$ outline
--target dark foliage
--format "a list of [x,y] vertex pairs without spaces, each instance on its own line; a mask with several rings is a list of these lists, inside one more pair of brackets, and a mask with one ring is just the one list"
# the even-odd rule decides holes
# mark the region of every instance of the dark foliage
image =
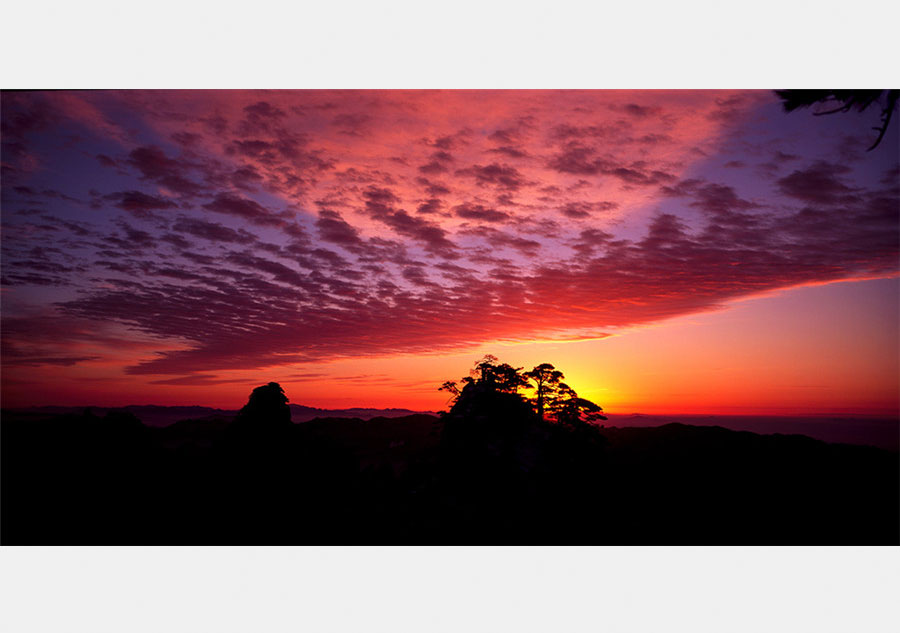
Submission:
[[515,385],[491,379],[483,371],[463,384],[451,410],[440,418],[427,415],[369,419],[323,419],[291,424],[284,392],[274,383],[257,389],[237,418],[187,420],[162,428],[146,427],[128,413],[64,415],[42,420],[4,420],[0,426],[1,539],[3,544],[648,544],[899,544],[900,509],[897,453],[868,447],[828,444],[800,436],[772,436],[674,424],[653,428],[604,428],[584,421],[544,420]]
[[841,112],[846,113],[854,110],[862,112],[877,103],[881,108],[881,125],[873,128],[878,132],[878,136],[868,151],[875,149],[881,142],[887,131],[894,112],[897,108],[900,97],[900,90],[780,90],[774,91],[782,101],[783,108],[787,112],[822,104],[824,109],[814,113],[818,115],[834,114]]
[[[469,377],[464,377],[461,382],[463,386],[478,385],[481,392],[493,392],[518,395],[520,389],[533,389],[534,397],[530,399],[519,398],[523,402],[527,402],[532,407],[540,421],[544,421],[547,411],[551,413],[554,421],[571,426],[608,419],[602,415],[602,408],[594,403],[578,396],[574,389],[561,382],[565,375],[550,363],[542,363],[526,373],[505,363],[500,364],[494,355],[486,355],[476,363]],[[461,396],[462,392],[457,382],[447,380],[437,390],[450,392],[455,403]]]

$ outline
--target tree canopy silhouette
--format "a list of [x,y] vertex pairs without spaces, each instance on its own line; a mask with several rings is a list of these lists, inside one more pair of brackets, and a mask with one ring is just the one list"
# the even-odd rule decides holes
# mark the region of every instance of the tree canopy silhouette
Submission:
[[511,394],[520,397],[519,389],[528,389],[534,392],[534,398],[521,398],[530,405],[540,421],[545,421],[546,414],[550,413],[553,421],[571,426],[583,423],[590,423],[600,420],[606,420],[599,405],[578,396],[574,389],[561,382],[565,375],[549,363],[539,364],[529,371],[525,372],[506,363],[500,363],[496,356],[488,354],[476,362],[469,376],[463,378],[459,381],[447,380],[437,390],[450,392],[454,404],[458,402],[469,386],[476,387],[481,391]]
[[552,402],[552,409],[558,422],[572,426],[585,422],[590,423],[600,420],[608,420],[602,413],[602,408],[591,401],[579,397],[573,389],[564,383],[559,383],[555,397]]
[[535,382],[535,401],[536,409],[540,419],[543,420],[546,401],[553,396],[564,376],[562,372],[556,369],[552,364],[546,363],[542,363],[522,375]]
[[789,113],[801,108],[805,108],[820,104],[827,106],[826,110],[814,112],[816,116],[826,115],[841,112],[845,113],[855,110],[861,113],[877,102],[881,107],[881,125],[873,128],[880,133],[874,142],[867,151],[875,149],[881,142],[889,126],[893,113],[897,109],[900,98],[900,90],[798,90],[775,90],[776,95],[782,100],[783,109]]

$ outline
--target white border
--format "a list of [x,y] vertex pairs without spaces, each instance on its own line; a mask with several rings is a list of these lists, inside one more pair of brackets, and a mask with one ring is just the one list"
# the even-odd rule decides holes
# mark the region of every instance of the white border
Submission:
[[12,632],[158,633],[331,631],[414,632],[642,631],[831,633],[896,631],[896,596],[900,594],[898,548],[722,548],[714,547],[650,548],[431,548],[214,548],[3,548],[0,553],[3,570],[0,605],[4,630]]
[[326,2],[160,0],[135,6],[113,0],[47,1],[6,3],[0,49],[0,88],[753,88],[892,87],[898,85],[895,24],[884,0],[763,0],[742,4],[708,0],[614,2],[571,0],[462,0],[426,3],[421,0],[333,0]]

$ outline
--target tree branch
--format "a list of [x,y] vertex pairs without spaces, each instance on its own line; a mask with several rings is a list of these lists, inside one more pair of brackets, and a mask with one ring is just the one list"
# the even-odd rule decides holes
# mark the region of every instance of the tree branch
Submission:
[[897,102],[900,97],[900,91],[896,90],[891,90],[888,95],[888,102],[885,109],[882,114],[883,120],[883,125],[879,128],[873,128],[881,131],[873,145],[866,150],[871,151],[877,147],[885,135],[890,123],[893,113],[896,108]]

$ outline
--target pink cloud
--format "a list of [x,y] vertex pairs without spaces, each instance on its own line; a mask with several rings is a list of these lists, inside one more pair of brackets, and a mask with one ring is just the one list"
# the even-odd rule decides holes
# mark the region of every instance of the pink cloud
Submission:
[[[44,305],[63,321],[115,324],[157,341],[157,354],[137,353],[126,367],[135,374],[199,374],[198,383],[217,384],[209,372],[344,358],[458,349],[496,340],[567,339],[719,307],[732,299],[782,287],[846,278],[897,274],[896,182],[855,164],[838,165],[834,147],[826,157],[779,140],[781,116],[766,93],[525,91],[509,92],[253,92],[97,92],[86,98],[62,92],[34,97],[69,117],[31,120],[28,99],[3,112],[24,152],[51,159],[42,135],[60,135],[74,119],[101,132],[116,144],[77,151],[92,157],[84,191],[56,191],[45,183],[17,182],[24,192],[3,184],[4,199],[16,195],[33,202],[4,235],[4,282],[8,288],[59,287],[67,289]],[[21,332],[7,338],[14,363],[77,364],[105,356],[62,328],[59,337],[28,347]],[[754,176],[740,166],[762,161],[778,164],[778,175]],[[122,131],[135,119],[150,131],[139,143]],[[757,143],[759,120],[774,140]],[[58,251],[31,252],[50,239]]]

